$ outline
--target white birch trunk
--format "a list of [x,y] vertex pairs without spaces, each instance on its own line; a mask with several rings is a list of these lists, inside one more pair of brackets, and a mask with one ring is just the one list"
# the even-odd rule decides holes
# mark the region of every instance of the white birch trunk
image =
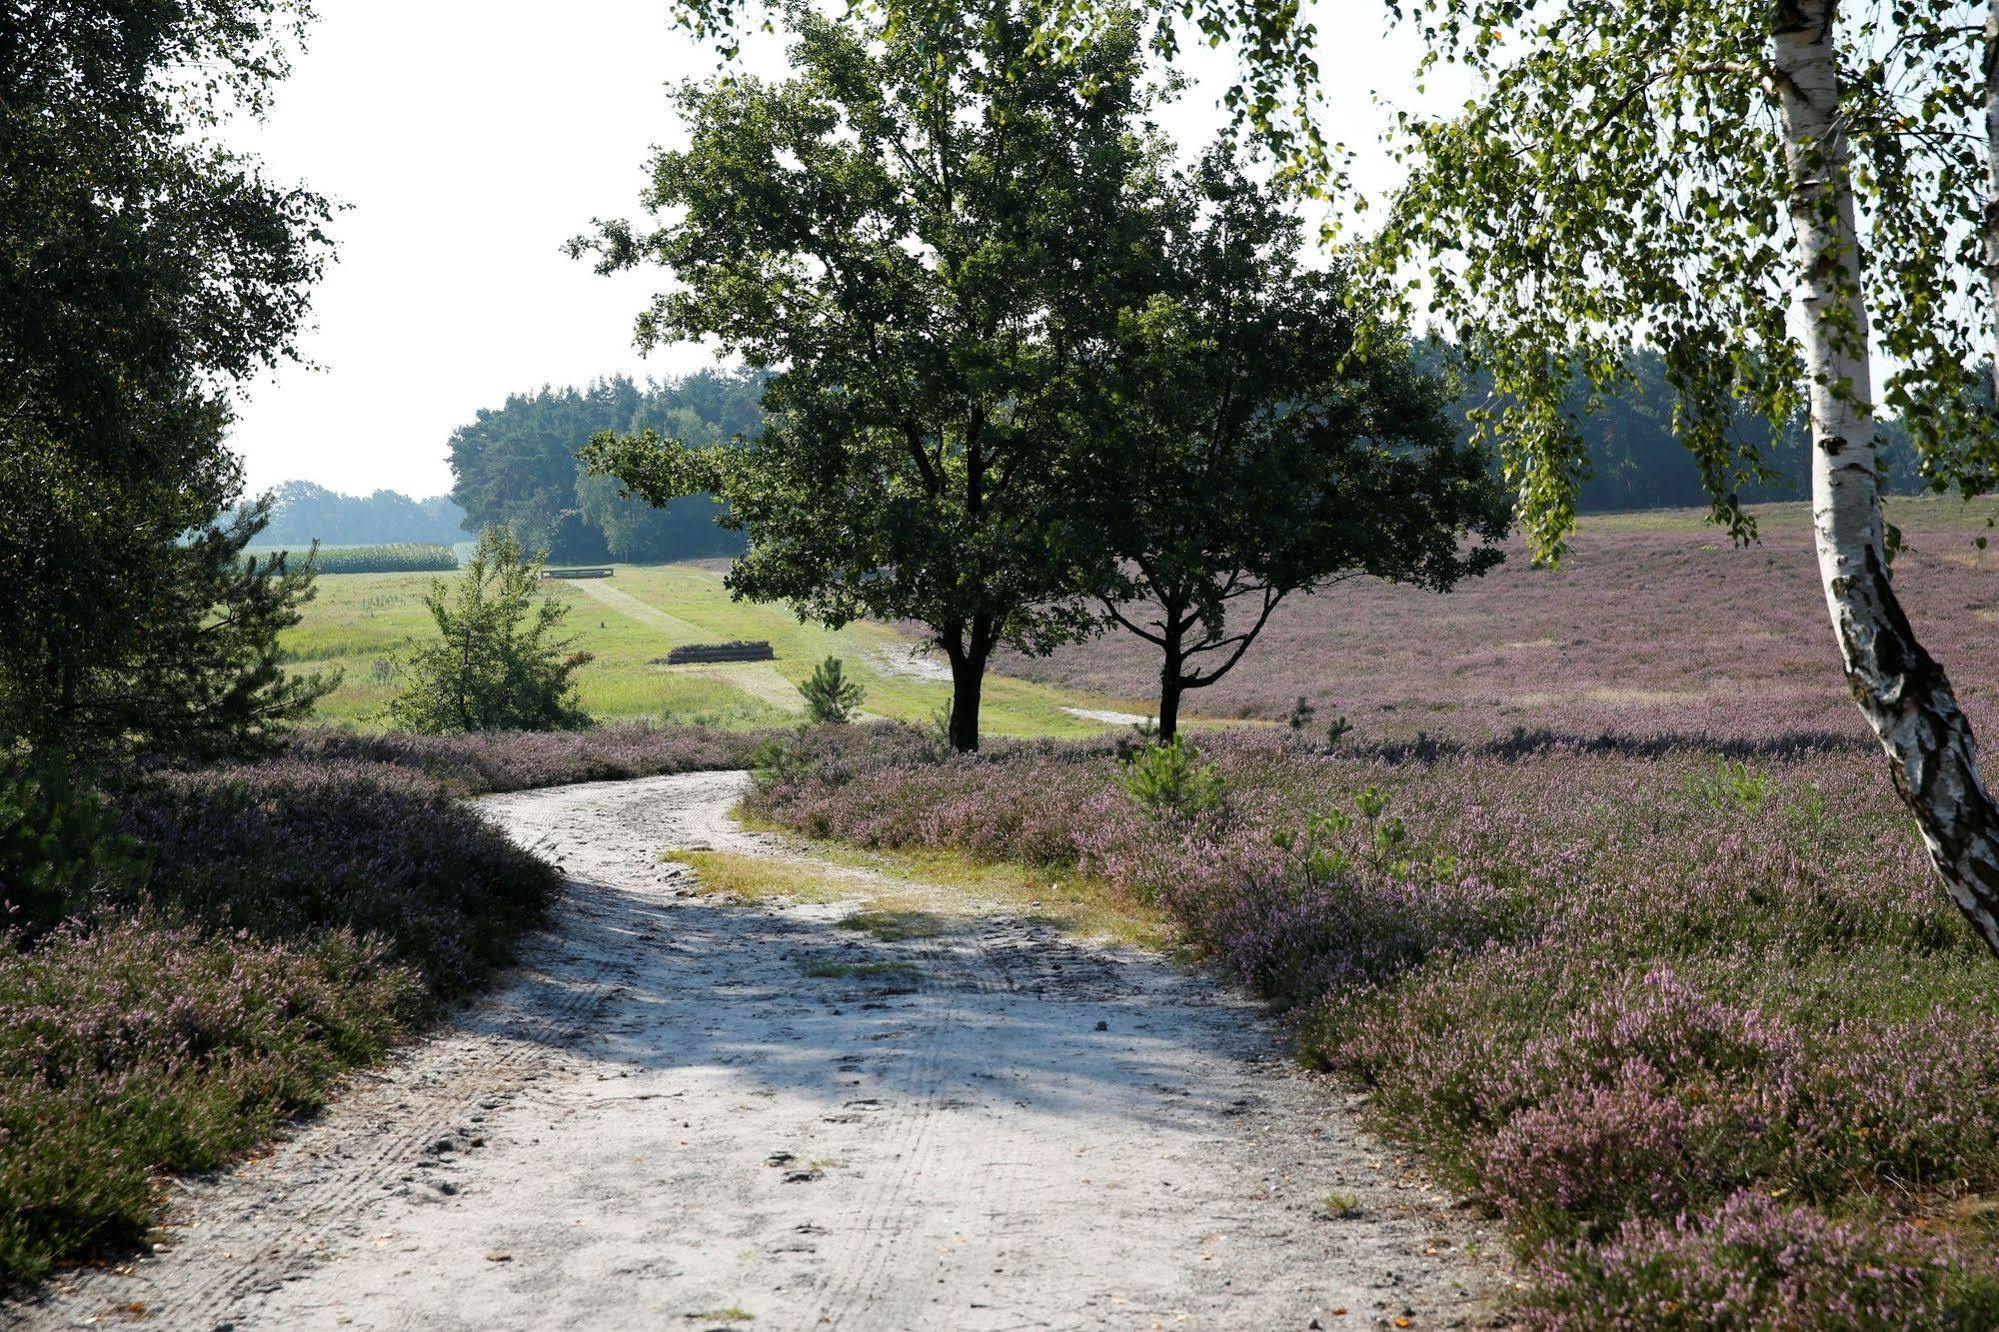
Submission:
[[1885,750],[1897,788],[1915,816],[1949,894],[1995,953],[1999,953],[1999,812],[1979,778],[1974,739],[1942,669],[1919,645],[1889,583],[1876,464],[1868,328],[1848,142],[1841,122],[1839,72],[1833,37],[1837,0],[1783,0],[1774,29],[1774,60],[1799,248],[1800,289],[1811,390],[1813,504],[1817,554],[1827,603],[1852,693]]
[[1992,301],[1995,401],[1999,401],[1999,0],[1990,0],[1985,30],[1984,69],[1986,84],[1986,119],[1988,191],[1984,221],[1984,248],[1988,285]]

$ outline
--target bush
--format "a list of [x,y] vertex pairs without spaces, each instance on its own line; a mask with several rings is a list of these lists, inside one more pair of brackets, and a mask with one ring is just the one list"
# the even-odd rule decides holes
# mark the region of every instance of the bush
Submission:
[[1223,809],[1225,788],[1213,765],[1201,765],[1199,751],[1181,736],[1140,750],[1126,763],[1121,779],[1126,790],[1153,818],[1187,820]]
[[1609,1245],[1553,1253],[1539,1263],[1539,1281],[1522,1308],[1524,1325],[1547,1332],[1581,1332],[1585,1329],[1636,1328],[1698,1332],[1809,1332],[1813,1329],[1946,1330],[1989,1328],[1999,1319],[1999,1286],[1989,1271],[1970,1267],[1947,1246],[1940,1248],[1909,1227],[1834,1222],[1808,1209],[1784,1209],[1760,1193],[1743,1192],[1711,1212],[1666,1224],[1630,1222]]
[[300,762],[353,761],[389,766],[436,782],[455,794],[513,791],[576,783],[752,767],[755,749],[768,733],[692,727],[661,727],[642,721],[602,725],[579,731],[535,732],[494,731],[445,735],[415,735],[395,732],[364,734],[327,727],[302,729],[291,739],[285,755]]
[[439,639],[411,650],[397,662],[404,686],[389,708],[392,721],[402,729],[430,735],[472,731],[573,729],[589,724],[577,703],[573,674],[592,658],[588,652],[570,652],[571,641],[556,637],[568,607],[539,595],[541,557],[529,555],[506,529],[488,528],[459,581],[454,599],[444,580],[434,580],[425,602],[438,630]]
[[11,776],[0,791],[0,844],[12,883],[32,886],[39,937],[18,930],[0,956],[0,1289],[38,1278],[56,1261],[140,1240],[159,1202],[156,1172],[210,1169],[268,1134],[281,1119],[320,1104],[341,1072],[374,1059],[451,999],[485,981],[551,901],[558,875],[420,770],[346,757],[325,732],[294,738],[297,755],[274,762],[136,779],[116,796],[116,826],[104,802],[66,785]]
[[430,993],[441,998],[465,993],[510,957],[513,939],[539,920],[560,882],[556,873],[431,780],[375,764],[280,761],[166,777],[136,792],[125,801],[123,829],[153,847],[154,869],[146,900],[212,931],[244,931],[266,940],[309,941],[331,928],[383,940],[390,956],[421,974]]
[[116,833],[116,816],[96,793],[78,785],[65,765],[17,758],[0,759],[0,932],[13,932],[22,945],[73,915],[87,913],[104,894],[133,887],[143,881],[147,866],[139,844]]
[[815,722],[825,724],[843,724],[849,722],[866,695],[862,686],[846,677],[841,660],[836,657],[827,657],[800,688],[810,718]]
[[[1862,750],[1811,743],[1766,752],[1756,769],[1717,761],[1709,738],[1677,743],[1560,740],[1309,749],[1287,735],[1206,735],[1202,760],[1146,754],[1120,765],[1110,744],[995,744],[975,759],[929,764],[884,736],[751,799],[762,816],[869,846],[952,846],[989,859],[1078,867],[1179,917],[1189,942],[1274,1003],[1296,1009],[1300,1057],[1364,1081],[1377,1125],[1501,1216],[1538,1277],[1523,1313],[1547,1328],[1993,1327],[1999,1235],[1978,1225],[1976,1211],[1999,1190],[1999,1017],[1989,957],[1936,890],[1924,847]],[[1228,818],[1166,821],[1202,770],[1227,794]]]
[[39,1278],[58,1260],[143,1240],[161,1198],[155,1172],[212,1169],[267,1134],[282,1118],[318,1106],[341,1071],[377,1057],[406,1029],[422,1006],[421,984],[412,972],[389,963],[382,947],[337,930],[294,945],[173,927],[149,915],[65,925],[27,951],[0,950],[0,1291]]

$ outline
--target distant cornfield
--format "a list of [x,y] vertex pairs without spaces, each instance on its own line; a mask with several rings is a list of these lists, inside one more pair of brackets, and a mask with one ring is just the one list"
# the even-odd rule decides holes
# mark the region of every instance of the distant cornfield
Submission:
[[[450,547],[436,544],[402,543],[319,550],[314,565],[321,574],[342,574],[451,571],[458,568],[457,557]],[[303,552],[292,552],[295,559]]]

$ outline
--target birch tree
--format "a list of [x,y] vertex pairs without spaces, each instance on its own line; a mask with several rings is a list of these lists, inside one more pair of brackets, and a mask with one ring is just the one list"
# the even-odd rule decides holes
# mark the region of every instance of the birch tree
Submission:
[[1876,414],[1892,410],[1907,423],[1930,485],[1974,495],[1991,487],[1999,452],[1980,369],[1999,287],[1999,93],[1992,85],[1999,14],[1905,0],[1844,7],[1839,0],[1682,0],[1639,6],[1607,0],[1416,0],[1405,7],[1436,61],[1458,60],[1481,76],[1481,91],[1456,118],[1406,126],[1412,173],[1375,248],[1387,266],[1417,261],[1433,304],[1495,375],[1498,403],[1484,423],[1502,445],[1537,556],[1556,558],[1571,527],[1583,456],[1574,422],[1561,414],[1561,390],[1576,369],[1600,386],[1615,382],[1633,339],[1658,347],[1678,396],[1677,428],[1699,461],[1720,522],[1741,538],[1755,529],[1736,497],[1770,460],[1728,428],[1733,401],[1746,399],[1774,422],[1809,411],[1814,530],[1823,589],[1846,677],[1951,896],[1992,949],[1999,952],[1999,812],[1979,775],[1974,737],[1943,669],[1923,648],[1889,580],[1894,533],[1883,522]]

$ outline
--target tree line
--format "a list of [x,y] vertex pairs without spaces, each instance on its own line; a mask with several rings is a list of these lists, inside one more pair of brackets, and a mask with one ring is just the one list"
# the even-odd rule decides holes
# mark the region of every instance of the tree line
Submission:
[[342,494],[310,481],[285,482],[270,492],[269,520],[260,538],[265,545],[309,548],[313,542],[335,545],[430,543],[448,545],[465,539],[465,512],[446,496],[415,498],[383,488],[364,496]]
[[462,509],[467,530],[506,527],[528,548],[542,550],[556,562],[628,561],[647,562],[732,554],[742,549],[740,539],[717,524],[718,505],[707,496],[689,495],[657,507],[623,497],[615,480],[589,474],[577,453],[595,433],[653,430],[703,445],[753,432],[761,424],[761,374],[707,370],[683,378],[641,387],[625,376],[603,379],[586,386],[512,395],[498,408],[484,409],[451,436],[452,501]]

